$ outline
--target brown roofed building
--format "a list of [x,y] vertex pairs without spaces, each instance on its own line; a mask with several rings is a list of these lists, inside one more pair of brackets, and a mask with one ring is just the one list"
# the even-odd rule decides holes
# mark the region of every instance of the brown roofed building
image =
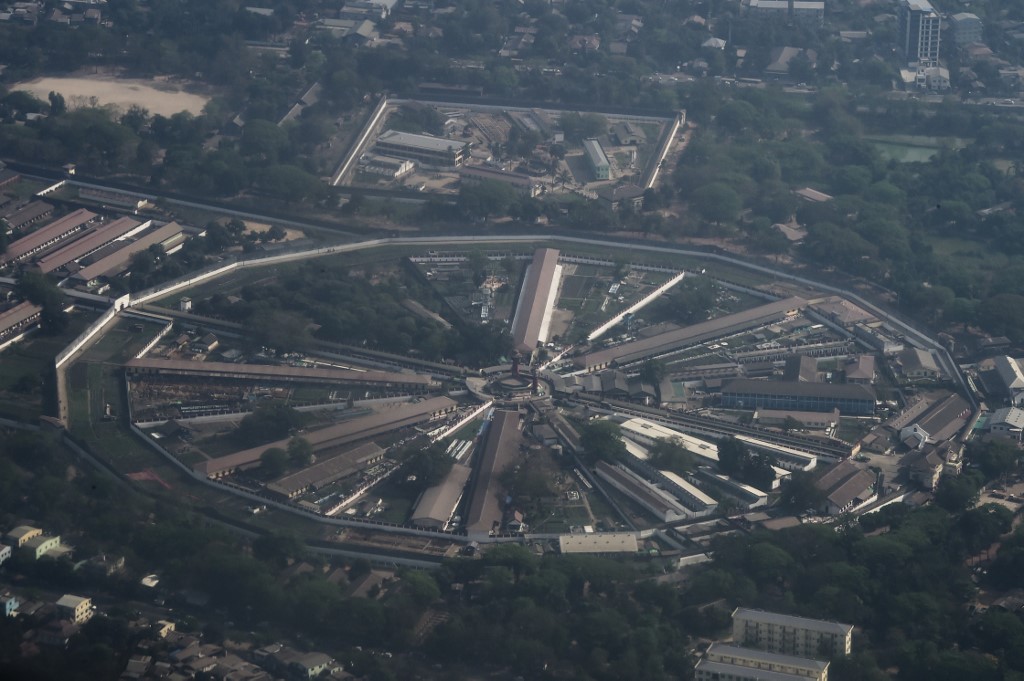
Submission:
[[42,220],[51,215],[54,209],[53,205],[40,201],[34,201],[6,215],[4,219],[10,229],[14,231],[18,231],[26,227]]
[[[152,358],[130,359],[125,365],[126,371],[133,376],[193,376],[228,379],[363,385],[373,385],[412,391],[424,390],[437,383],[429,376],[411,373],[376,371],[363,371],[326,367],[303,367],[244,364]],[[182,341],[186,344],[190,341],[186,335]]]
[[4,264],[21,261],[61,241],[82,230],[98,216],[96,214],[84,209],[80,209],[54,221],[10,244],[7,249],[0,258],[0,264]]
[[[407,403],[365,416],[351,419],[300,435],[311,444],[315,453],[345,445],[403,428],[412,426],[438,418],[455,410],[457,404],[448,397],[436,397],[418,402]],[[291,439],[284,439],[217,458],[199,462],[193,466],[193,471],[211,478],[219,478],[240,470],[245,470],[260,465],[262,453],[271,448],[286,448]]]
[[574,359],[576,366],[589,370],[597,370],[616,364],[620,365],[663,354],[698,344],[717,337],[771,323],[794,315],[807,306],[807,301],[797,297],[776,301],[754,308],[638,340],[579,356]]
[[128,267],[134,255],[156,245],[162,246],[167,251],[171,251],[185,241],[184,227],[173,221],[159,227],[152,229],[141,235],[136,239],[109,253],[104,250],[99,251],[100,257],[74,274],[73,278],[79,281],[88,283],[100,277],[111,276],[120,272]]
[[546,248],[536,250],[531,264],[528,269],[518,302],[512,326],[512,335],[515,349],[532,356],[539,343],[547,340],[548,326],[557,295],[561,268],[558,264],[559,250]]
[[849,461],[844,461],[831,468],[816,481],[815,486],[827,497],[821,509],[832,516],[852,510],[876,497],[875,485],[876,481],[876,475],[870,471],[864,469]]
[[462,496],[467,482],[473,469],[461,464],[454,464],[451,470],[442,482],[429,488],[423,492],[413,511],[411,520],[414,525],[433,528],[446,529]]
[[783,377],[784,381],[805,382],[813,383],[818,381],[817,366],[817,360],[813,357],[805,355],[794,354],[788,357],[785,362],[785,366],[783,372]]
[[285,476],[266,486],[267,490],[288,499],[292,498],[310,490],[317,490],[330,483],[353,474],[384,457],[385,451],[372,441],[353,448],[348,449],[334,457],[324,460],[295,473]]
[[0,313],[0,341],[10,338],[35,323],[41,317],[42,307],[26,301]]
[[36,265],[43,274],[54,271],[71,262],[87,256],[117,239],[121,238],[144,224],[130,218],[124,217],[100,226],[81,238],[48,254],[37,261]]
[[470,537],[483,537],[500,532],[503,515],[502,498],[504,494],[500,480],[501,474],[518,460],[523,439],[520,430],[520,420],[519,413],[514,411],[494,411],[483,452],[472,487],[472,494],[466,521],[466,527]]

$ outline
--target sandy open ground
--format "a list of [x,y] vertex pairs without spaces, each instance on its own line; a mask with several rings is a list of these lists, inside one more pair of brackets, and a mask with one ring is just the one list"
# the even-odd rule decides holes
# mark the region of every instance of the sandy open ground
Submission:
[[126,110],[135,104],[143,107],[153,114],[168,116],[185,110],[198,116],[208,101],[209,97],[183,92],[165,82],[141,80],[102,78],[61,78],[47,77],[16,84],[12,89],[27,91],[45,101],[52,90],[64,96],[69,108],[90,104],[90,98],[95,97],[99,105],[115,105]]

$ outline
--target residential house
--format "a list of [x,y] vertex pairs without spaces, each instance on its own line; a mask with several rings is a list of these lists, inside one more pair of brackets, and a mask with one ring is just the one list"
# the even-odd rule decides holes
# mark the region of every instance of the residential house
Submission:
[[69,621],[75,624],[83,624],[93,617],[94,609],[91,598],[78,596],[69,594],[64,594],[56,603],[60,617]]
[[78,625],[67,620],[56,619],[49,622],[38,629],[36,633],[36,642],[42,645],[62,648],[66,648],[71,639],[78,634],[80,629]]
[[12,556],[12,547],[8,545],[4,544],[0,544],[0,565],[1,565]]
[[47,554],[61,548],[60,536],[55,536],[37,535],[27,541],[22,545],[22,549],[35,560],[38,560]]
[[11,617],[15,616],[21,603],[18,597],[9,591],[0,592],[0,611],[2,611],[5,617]]
[[20,548],[24,546],[26,542],[35,537],[42,535],[42,530],[31,526],[24,525],[13,528],[4,536],[7,542],[16,548]]

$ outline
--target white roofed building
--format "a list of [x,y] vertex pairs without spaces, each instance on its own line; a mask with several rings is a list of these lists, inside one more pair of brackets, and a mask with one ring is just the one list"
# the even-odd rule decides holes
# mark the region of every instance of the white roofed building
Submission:
[[387,130],[376,139],[375,150],[378,154],[405,159],[410,159],[433,166],[450,167],[462,166],[466,153],[466,143],[427,135],[410,133],[392,130]]
[[993,358],[994,367],[1006,396],[1014,406],[1021,406],[1024,402],[1024,374],[1017,359],[1007,356],[997,356]]
[[1024,409],[1013,407],[999,409],[992,413],[986,424],[991,434],[1015,440],[1019,442],[1024,438]]

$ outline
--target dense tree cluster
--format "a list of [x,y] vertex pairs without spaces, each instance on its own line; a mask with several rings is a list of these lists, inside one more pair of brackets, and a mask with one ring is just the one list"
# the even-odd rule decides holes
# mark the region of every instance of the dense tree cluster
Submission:
[[410,353],[426,359],[452,358],[466,365],[484,366],[492,364],[509,351],[510,340],[500,325],[477,326],[461,322],[449,330],[432,320],[415,315],[401,304],[409,297],[431,307],[441,304],[430,287],[404,268],[378,277],[372,264],[362,271],[351,270],[345,265],[330,266],[315,260],[288,271],[272,281],[243,287],[239,294],[241,300],[230,303],[225,295],[217,294],[197,304],[197,311],[244,324],[252,344],[285,352],[304,347],[314,340],[349,344],[403,354]]

